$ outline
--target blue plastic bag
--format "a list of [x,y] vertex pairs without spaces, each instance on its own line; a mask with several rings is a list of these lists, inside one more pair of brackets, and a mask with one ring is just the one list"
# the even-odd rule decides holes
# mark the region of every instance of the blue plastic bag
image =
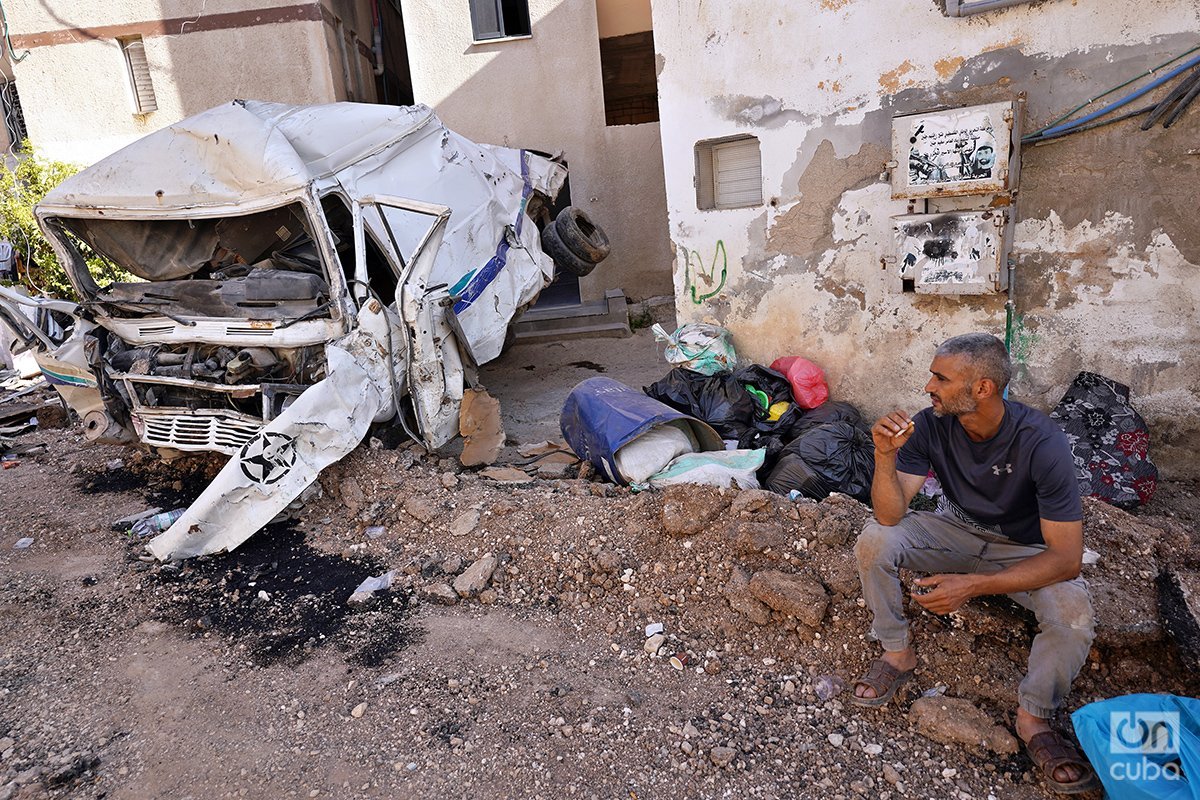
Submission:
[[1111,800],[1200,800],[1200,700],[1165,694],[1133,694],[1089,704],[1071,714],[1076,736]]
[[616,466],[615,455],[619,449],[653,428],[675,420],[686,420],[690,425],[701,451],[724,450],[724,444],[718,434],[707,424],[686,415],[640,392],[609,378],[596,377],[580,382],[568,395],[560,417],[560,426],[564,437],[576,455],[592,463],[599,472],[615,483],[627,483]]

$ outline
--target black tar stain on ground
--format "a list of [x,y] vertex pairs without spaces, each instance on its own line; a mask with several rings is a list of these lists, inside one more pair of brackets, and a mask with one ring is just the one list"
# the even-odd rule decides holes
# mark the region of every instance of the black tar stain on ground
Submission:
[[587,360],[582,360],[580,361],[572,362],[568,365],[579,369],[590,370],[599,373],[605,373],[607,369],[603,365]]
[[198,637],[211,630],[245,646],[250,659],[259,666],[302,663],[315,649],[332,645],[352,663],[370,667],[385,663],[395,652],[419,640],[420,630],[408,622],[412,596],[399,589],[376,593],[376,601],[366,609],[351,608],[346,600],[365,577],[387,572],[388,566],[370,558],[350,559],[316,550],[305,542],[303,533],[285,526],[268,526],[232,553],[184,561],[178,572],[169,569],[159,572],[159,579],[174,585],[162,615],[170,621],[181,624]]

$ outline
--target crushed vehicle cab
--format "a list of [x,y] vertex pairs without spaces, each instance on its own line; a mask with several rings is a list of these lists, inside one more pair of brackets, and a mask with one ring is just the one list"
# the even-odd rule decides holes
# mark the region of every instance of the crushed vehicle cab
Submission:
[[[548,209],[567,176],[564,165],[528,151],[475,144],[447,130],[429,108],[342,103],[304,107],[236,100],[148,135],[62,183],[37,206],[36,215],[79,296],[76,323],[63,343],[41,342],[38,364],[82,418],[88,437],[102,441],[137,441],[166,452],[208,450],[232,456],[215,481],[172,528],[151,543],[150,551],[163,560],[234,548],[285,508],[329,465],[357,446],[372,423],[395,420],[429,448],[441,446],[457,435],[459,403],[474,367],[498,356],[510,323],[554,277],[555,261],[542,252],[543,235],[576,272],[607,254],[607,241],[576,208],[552,221]],[[93,274],[111,274],[114,280],[101,287]]]

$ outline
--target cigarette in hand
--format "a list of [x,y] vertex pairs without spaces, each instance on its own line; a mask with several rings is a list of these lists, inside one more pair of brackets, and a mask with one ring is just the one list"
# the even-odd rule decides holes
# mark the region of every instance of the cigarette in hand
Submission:
[[910,419],[905,427],[899,431],[893,434],[893,439],[899,438],[907,433],[911,432],[915,427],[915,422]]

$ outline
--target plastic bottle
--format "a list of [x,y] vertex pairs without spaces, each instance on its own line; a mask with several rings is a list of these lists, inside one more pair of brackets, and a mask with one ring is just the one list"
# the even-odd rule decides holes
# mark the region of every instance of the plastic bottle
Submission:
[[176,521],[182,516],[186,508],[179,508],[174,510],[157,514],[138,521],[132,527],[132,533],[139,537],[144,537],[167,530]]

